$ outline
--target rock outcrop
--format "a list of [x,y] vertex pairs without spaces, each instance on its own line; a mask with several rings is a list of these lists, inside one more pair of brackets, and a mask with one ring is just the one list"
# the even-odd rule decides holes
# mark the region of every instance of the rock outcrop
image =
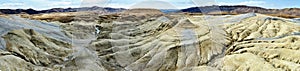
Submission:
[[231,38],[232,44],[227,50],[227,54],[224,59],[224,65],[223,69],[226,70],[230,71],[235,70],[252,70],[256,71],[273,70],[282,70],[286,71],[287,70],[296,71],[300,70],[299,63],[299,53],[298,53],[300,45],[299,38],[300,40],[299,30],[300,32],[300,26],[295,23],[285,19],[281,18],[268,17],[259,15],[259,16],[252,17],[244,20],[239,23],[233,24],[228,25],[226,26],[229,37]]
[[17,71],[21,70],[26,71],[41,70],[60,70],[62,64],[68,59],[67,57],[73,53],[73,49],[71,44],[71,40],[70,38],[65,36],[61,29],[57,25],[48,23],[25,19],[19,17],[13,16],[9,16],[5,17],[1,17],[0,20],[0,26],[1,24],[0,31],[1,36],[0,41],[1,41],[0,58],[0,70],[5,71]]
[[[0,67],[4,67],[0,69],[5,71],[10,70],[51,70],[55,67],[54,65],[62,64],[67,56],[73,52],[72,47],[71,49],[71,44],[51,38],[45,36],[38,33],[31,29],[26,29],[22,30],[15,30],[10,32],[4,36],[3,37],[6,42],[6,51],[8,51],[0,55],[1,66]],[[15,63],[19,63],[20,64],[15,64]]]

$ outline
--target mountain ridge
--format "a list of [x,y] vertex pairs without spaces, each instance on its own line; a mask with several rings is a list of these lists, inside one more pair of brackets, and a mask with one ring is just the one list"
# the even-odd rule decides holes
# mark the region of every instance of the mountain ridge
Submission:
[[195,7],[193,7],[179,10],[181,11],[179,12],[196,13],[206,14],[217,15],[228,15],[243,14],[252,12],[254,13],[258,13],[274,16],[288,18],[299,18],[300,16],[300,8],[292,8],[276,9],[269,9],[261,7],[251,6],[241,5],[229,6],[223,5],[225,6],[218,6],[214,5],[212,6]]
[[44,10],[36,10],[29,8],[31,9],[0,9],[0,14],[23,14],[21,13],[30,14],[34,14],[49,13],[64,12],[75,12],[90,11],[101,11],[114,12],[118,12],[126,9],[122,8],[118,8],[102,7],[94,6],[92,7],[88,7],[72,8],[55,8]]

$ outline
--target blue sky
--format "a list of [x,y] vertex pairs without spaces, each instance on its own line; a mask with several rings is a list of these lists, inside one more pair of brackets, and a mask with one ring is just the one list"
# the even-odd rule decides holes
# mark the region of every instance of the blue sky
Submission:
[[16,9],[20,8],[25,9],[31,8],[40,10],[44,9],[57,8],[79,7],[94,6],[102,6],[118,8],[152,8],[167,9],[171,8],[178,9],[186,8],[196,6],[218,5],[242,5],[257,6],[267,8],[279,8],[277,9],[286,8],[296,8],[294,7],[300,8],[300,3],[299,5],[300,0],[0,0],[0,9],[5,9],[9,8],[12,9]]

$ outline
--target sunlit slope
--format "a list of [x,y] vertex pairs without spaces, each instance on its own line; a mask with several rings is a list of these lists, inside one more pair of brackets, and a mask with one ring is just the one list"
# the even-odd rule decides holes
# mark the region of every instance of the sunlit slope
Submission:
[[[102,15],[93,21],[74,21],[67,23],[59,23],[55,22],[51,23],[25,19],[14,16],[4,17],[0,18],[1,47],[0,52],[0,70],[41,70],[60,71],[71,70],[75,71],[86,70],[117,71],[176,71],[229,71],[242,70],[263,71],[276,70],[283,71],[290,70],[295,71],[299,70],[300,52],[299,54],[300,40],[300,27],[298,19],[289,19],[274,17],[252,13],[236,15],[220,15],[216,16],[210,15],[200,15],[164,14],[156,10],[152,13],[146,13],[152,10],[137,9],[121,13]],[[98,30],[98,33],[94,31]]]
[[228,33],[228,37],[230,37],[232,42],[231,46],[227,48],[227,54],[224,59],[224,65],[223,69],[226,70],[252,70],[256,71],[273,70],[289,70],[296,71],[300,69],[299,65],[299,59],[300,35],[299,33],[300,29],[300,25],[287,19],[280,18],[270,17],[263,15],[258,14],[258,16],[252,17],[244,20],[239,23],[231,24],[225,26]]
[[[225,16],[178,16],[175,18],[171,18],[167,16],[160,16],[155,19],[151,19],[151,21],[144,20],[140,21],[135,21],[128,23],[121,23],[117,21],[110,23],[101,23],[102,27],[112,29],[110,30],[105,30],[107,36],[99,38],[94,42],[91,43],[98,52],[99,57],[103,60],[104,66],[109,70],[143,70],[147,71],[158,70],[201,70],[205,69],[210,70],[245,70],[243,69],[258,70],[262,69],[269,70],[294,70],[298,64],[297,63],[297,52],[299,45],[299,25],[287,19],[271,17],[259,14],[250,13],[241,15]],[[286,66],[285,62],[295,64]],[[264,60],[268,58],[274,62]],[[265,67],[267,68],[260,68]]]

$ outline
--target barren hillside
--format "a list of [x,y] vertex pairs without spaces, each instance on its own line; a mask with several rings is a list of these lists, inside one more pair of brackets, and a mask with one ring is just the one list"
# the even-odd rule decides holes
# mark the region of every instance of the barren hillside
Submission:
[[[21,18],[16,16],[8,16],[0,18],[0,33],[2,37],[0,40],[1,44],[0,55],[0,70],[6,71],[26,70],[75,71],[85,71],[89,70],[100,71],[233,71],[237,70],[264,71],[272,70],[279,71],[296,71],[300,70],[299,58],[300,30],[299,20],[274,17],[256,13],[251,13],[236,15],[221,15],[217,16],[209,15],[203,15],[199,16],[191,15],[176,15],[164,14],[158,10],[146,9],[148,10],[139,9],[135,10],[129,10],[121,13],[100,15],[98,18],[92,18],[97,21],[74,20],[66,23],[52,22],[51,23]],[[43,15],[38,16],[43,18]]]

